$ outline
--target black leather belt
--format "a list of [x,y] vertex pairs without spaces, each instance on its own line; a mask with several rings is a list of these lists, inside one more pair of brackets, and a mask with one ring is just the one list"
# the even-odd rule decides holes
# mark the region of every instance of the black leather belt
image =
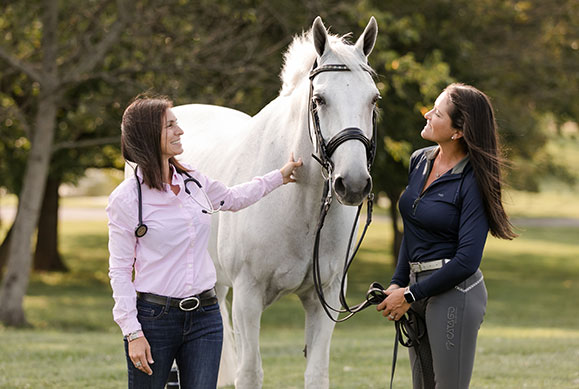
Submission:
[[177,307],[183,311],[193,311],[201,307],[212,305],[217,303],[218,301],[214,288],[213,288],[197,295],[184,298],[175,298],[148,293],[137,292],[137,298],[155,304],[164,306],[168,304],[173,307]]

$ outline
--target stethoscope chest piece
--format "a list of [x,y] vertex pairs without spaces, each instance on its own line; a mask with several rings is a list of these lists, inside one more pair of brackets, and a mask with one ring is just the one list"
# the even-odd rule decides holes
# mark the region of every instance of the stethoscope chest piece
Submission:
[[[184,188],[186,193],[202,208],[202,213],[210,215],[220,211],[225,201],[221,201],[219,206],[217,209],[213,208],[212,204],[206,192],[202,188],[202,186],[199,181],[194,178],[188,173],[184,171],[184,173],[188,178],[184,180]],[[136,182],[138,197],[138,219],[139,223],[135,230],[135,235],[138,239],[142,237],[148,232],[148,227],[143,223],[142,212],[142,193],[140,180],[137,174],[137,170],[136,166],[134,171]],[[205,206],[198,201],[191,193],[186,184],[193,181],[198,187],[207,202],[208,206]]]
[[144,224],[140,223],[135,230],[135,235],[137,238],[141,238],[142,237],[147,233],[148,229],[148,227]]

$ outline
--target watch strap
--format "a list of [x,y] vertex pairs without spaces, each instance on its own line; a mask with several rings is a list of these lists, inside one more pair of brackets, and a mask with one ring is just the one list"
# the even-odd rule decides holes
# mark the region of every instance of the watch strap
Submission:
[[139,330],[128,334],[125,338],[126,338],[128,342],[130,342],[136,339],[144,336],[142,330]]
[[405,290],[404,295],[405,298],[408,303],[412,303],[416,301],[415,297],[411,291],[409,287],[408,286]]

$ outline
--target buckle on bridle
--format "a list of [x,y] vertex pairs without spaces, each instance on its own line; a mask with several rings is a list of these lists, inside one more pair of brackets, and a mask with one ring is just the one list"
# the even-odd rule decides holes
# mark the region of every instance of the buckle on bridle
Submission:
[[[193,311],[199,308],[201,302],[199,298],[195,296],[191,297],[190,297],[182,299],[179,303],[179,308],[183,311]],[[195,304],[192,307],[188,306],[191,303]]]

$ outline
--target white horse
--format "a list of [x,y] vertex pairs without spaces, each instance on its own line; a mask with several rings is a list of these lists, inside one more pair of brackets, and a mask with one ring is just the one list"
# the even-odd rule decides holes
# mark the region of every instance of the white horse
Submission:
[[[310,72],[316,61],[318,67],[330,64],[345,64],[351,71],[326,71],[314,76],[312,99],[316,104],[322,136],[327,141],[343,129],[355,127],[368,139],[372,138],[373,112],[379,95],[366,60],[373,48],[377,34],[377,24],[373,17],[355,44],[349,44],[342,38],[328,34],[319,16],[309,32],[295,38],[287,51],[281,76],[283,83],[279,96],[253,117],[231,109],[205,105],[184,105],[173,109],[185,133],[181,138],[185,152],[179,158],[211,177],[230,185],[245,181],[283,165],[291,151],[304,160],[304,166],[297,171],[297,183],[278,189],[254,205],[237,213],[220,213],[213,218],[210,252],[217,269],[218,282],[217,289],[222,306],[229,287],[233,288],[232,315],[238,359],[235,380],[236,387],[253,389],[262,387],[263,373],[259,348],[260,319],[264,309],[286,294],[293,293],[298,295],[306,312],[306,335],[307,364],[305,375],[305,388],[329,388],[329,342],[335,325],[325,314],[315,293],[312,276],[312,252],[324,181],[319,163],[308,157],[316,150],[316,137],[309,129]],[[334,202],[326,218],[320,245],[320,270],[326,300],[334,306],[339,307],[340,278],[349,235],[356,213],[356,205],[360,204],[371,191],[371,178],[368,170],[366,149],[363,143],[352,139],[340,144],[331,157],[334,166],[332,177],[334,195],[340,203]],[[223,354],[225,358],[234,354],[227,344],[226,336]],[[221,374],[227,373],[228,365],[222,360]],[[222,374],[220,384],[230,384]],[[230,320],[225,315],[224,324]]]

